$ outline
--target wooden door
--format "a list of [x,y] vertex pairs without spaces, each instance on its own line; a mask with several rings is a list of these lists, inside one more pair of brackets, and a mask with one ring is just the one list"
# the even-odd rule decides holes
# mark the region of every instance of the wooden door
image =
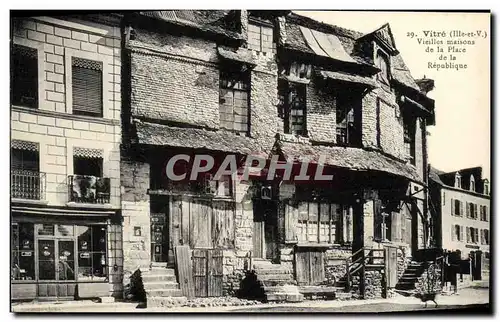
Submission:
[[195,296],[195,292],[193,278],[193,271],[191,263],[191,257],[190,255],[191,251],[188,245],[183,245],[181,246],[176,246],[175,251],[177,267],[177,275],[179,280],[179,284],[183,294],[185,296],[189,299]]
[[324,259],[324,252],[320,250],[312,249],[300,249],[296,251],[295,256],[296,278],[299,285],[316,285],[321,283],[325,280]]
[[207,297],[208,293],[207,288],[207,254],[206,250],[202,249],[193,249],[193,275],[194,293],[196,297]]
[[392,288],[396,286],[397,282],[397,248],[393,247],[386,247],[385,250],[385,270],[387,287],[388,287]]
[[223,295],[223,251],[220,249],[213,249],[211,250],[207,250],[207,270],[208,274],[207,279],[207,293],[209,297],[217,297]]
[[253,244],[253,257],[258,258],[264,258],[265,254],[265,245],[264,226],[264,222],[262,221],[254,221],[254,232],[252,236]]
[[223,295],[223,252],[219,249],[193,249],[193,271],[194,293],[196,297],[214,297]]

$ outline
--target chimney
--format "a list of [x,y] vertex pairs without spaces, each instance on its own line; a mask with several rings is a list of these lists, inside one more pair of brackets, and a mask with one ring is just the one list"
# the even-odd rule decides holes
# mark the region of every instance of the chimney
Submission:
[[426,78],[425,74],[424,77],[421,79],[417,79],[415,80],[421,91],[425,93],[427,96],[427,93],[431,91],[435,88],[434,84],[434,80]]

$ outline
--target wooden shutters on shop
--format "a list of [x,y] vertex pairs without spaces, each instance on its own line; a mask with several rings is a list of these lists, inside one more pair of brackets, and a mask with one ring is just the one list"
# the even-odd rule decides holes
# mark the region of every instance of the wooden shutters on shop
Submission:
[[72,60],[72,104],[73,114],[102,117],[103,113],[103,95],[102,97],[103,87],[102,62],[95,61],[73,57]]
[[232,247],[234,240],[234,219],[235,209],[234,202],[230,201],[202,199],[177,196],[172,196],[170,208],[171,214],[170,234],[172,246],[181,245],[190,245],[191,249],[198,248],[227,247]]
[[325,252],[319,249],[309,248],[302,248],[297,250],[295,254],[296,266],[296,274],[297,282],[301,285],[313,285],[322,283],[325,279],[324,260]]
[[289,202],[285,204],[285,242],[294,243],[298,241],[297,231],[298,217],[298,208],[295,204],[294,206],[291,201],[287,201]]
[[223,295],[223,251],[220,249],[193,249],[193,271],[194,293],[196,297],[217,297]]

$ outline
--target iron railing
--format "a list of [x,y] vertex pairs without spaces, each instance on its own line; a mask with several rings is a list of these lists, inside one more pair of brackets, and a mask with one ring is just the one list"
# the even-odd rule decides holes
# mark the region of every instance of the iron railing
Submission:
[[11,169],[11,197],[14,198],[32,200],[44,200],[45,198],[46,177],[45,173],[36,171],[20,169]]
[[101,204],[110,203],[110,179],[92,176],[80,175],[68,175],[69,197],[70,202],[82,203]]

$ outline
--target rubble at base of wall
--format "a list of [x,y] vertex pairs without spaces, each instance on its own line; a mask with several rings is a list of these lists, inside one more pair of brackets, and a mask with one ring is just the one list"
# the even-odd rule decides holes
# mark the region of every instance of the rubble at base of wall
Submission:
[[261,302],[256,300],[250,300],[242,299],[235,297],[226,296],[226,297],[195,298],[189,300],[185,297],[153,297],[147,299],[147,308],[160,307],[168,307],[166,308],[175,307],[214,307],[237,306],[245,306],[252,305],[261,304]]

